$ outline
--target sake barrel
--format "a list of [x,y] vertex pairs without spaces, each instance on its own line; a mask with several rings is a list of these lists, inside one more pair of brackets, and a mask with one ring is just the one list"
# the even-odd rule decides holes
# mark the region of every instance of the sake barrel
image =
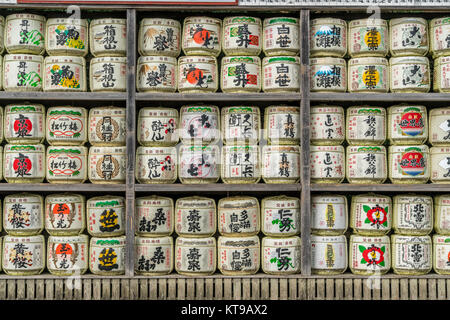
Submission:
[[220,199],[218,203],[218,230],[221,235],[236,237],[257,235],[260,230],[260,208],[258,199],[254,197],[244,196],[234,196]]
[[220,152],[217,145],[203,146],[186,146],[182,145],[179,150],[178,171],[178,175],[182,184],[201,184],[216,183],[220,177]]
[[363,194],[352,196],[351,205],[350,226],[356,234],[365,235],[384,235],[390,232],[392,225],[392,201],[390,197],[383,195],[369,193],[367,194]]
[[387,154],[385,146],[347,146],[346,165],[346,177],[349,183],[362,184],[382,184],[387,178]]
[[325,18],[318,18],[310,21],[310,57],[317,57],[322,56],[329,57],[344,57],[347,51],[347,24],[345,20],[327,17]]
[[63,194],[52,194],[45,197],[45,229],[51,236],[73,236],[81,234],[85,230],[86,220],[85,205],[86,201],[84,196],[79,194],[61,193]]
[[388,236],[368,236],[350,235],[349,254],[349,264],[351,272],[358,275],[382,275],[387,273],[391,267],[391,257],[390,240]]
[[432,268],[432,244],[430,236],[417,236],[395,235],[395,234],[391,236],[392,248],[392,269],[395,274],[406,275],[421,275],[429,273]]
[[216,57],[221,53],[222,30],[222,23],[221,19],[203,16],[193,16],[184,18],[183,29],[182,46],[183,52],[187,55],[208,55]]
[[310,172],[311,176],[311,183],[341,183],[345,177],[345,154],[344,147],[340,145],[338,146],[314,146],[310,146],[311,170]]
[[300,200],[299,198],[282,195],[280,196],[276,196],[266,197],[261,200],[261,230],[264,235],[272,237],[287,237],[300,234],[301,215],[300,212]]
[[139,110],[137,129],[137,137],[139,144],[147,147],[156,146],[168,147],[169,146],[174,146],[179,142],[178,128],[179,118],[177,109],[173,108],[159,108],[147,107]]
[[345,123],[344,110],[341,106],[323,105],[319,105],[310,107],[310,125],[311,133],[310,140],[312,145],[337,145],[342,144],[345,139]]
[[388,110],[388,118],[387,122],[388,130],[388,138],[390,143],[396,145],[419,144],[425,143],[428,137],[428,130],[427,111],[425,106],[401,104],[389,107]]
[[4,171],[3,166],[3,148],[4,147],[0,146],[0,179],[3,179],[4,174],[3,171]]
[[43,76],[44,58],[39,55],[11,54],[6,54],[3,59],[3,89],[6,91],[42,91],[43,87],[42,80]]
[[430,181],[433,183],[437,183],[446,184],[450,183],[450,147],[431,147],[430,150],[430,156],[431,170]]
[[358,93],[368,93],[372,92],[377,93],[387,93],[389,90],[389,64],[387,59],[374,57],[366,57],[362,58],[349,59],[348,63],[348,91]]
[[450,93],[450,80],[449,76],[450,70],[450,53],[449,56],[438,57],[434,61],[433,84],[433,91],[443,93]]
[[261,59],[257,56],[236,56],[234,57],[223,57],[221,64],[221,82],[220,86],[223,93],[256,93],[261,91]]
[[90,272],[96,275],[110,276],[115,275],[121,275],[125,274],[126,244],[126,236],[119,236],[121,237],[100,238],[92,237],[90,240],[89,250],[90,254],[89,263]]
[[90,92],[125,92],[127,87],[126,77],[127,61],[127,57],[100,57],[91,59],[90,64]]
[[175,92],[177,88],[177,60],[175,57],[163,56],[142,56],[138,58],[136,77],[136,83],[137,91],[142,92]]
[[[5,39],[4,39],[6,51],[11,54],[21,53],[42,55],[45,50],[45,40],[44,38],[46,22],[46,17],[29,13],[15,13],[7,16],[5,26]],[[3,30],[0,31],[3,37]],[[3,40],[1,42],[3,45]]]
[[160,196],[154,195],[152,196],[136,198],[135,205],[136,205],[135,222],[135,232],[137,236],[144,237],[157,237],[170,236],[174,230],[174,206],[173,199]]
[[435,234],[432,239],[433,243],[433,268],[435,272],[442,275],[446,275],[450,274],[450,237],[443,235]]
[[311,92],[347,92],[347,65],[345,60],[341,58],[332,57],[310,58],[310,88]]
[[266,56],[274,56],[278,55],[289,56],[294,56],[298,54],[300,50],[299,23],[298,18],[288,17],[272,17],[264,19],[263,24],[263,51]]
[[0,16],[0,54],[3,53],[4,49],[5,49],[4,45],[5,39],[3,37],[4,35],[5,19],[3,16]]
[[43,91],[52,92],[83,92],[87,91],[86,74],[86,63],[84,57],[72,56],[47,56],[44,61],[44,80]]
[[216,239],[212,237],[193,238],[177,237],[175,244],[175,269],[177,273],[190,276],[211,275],[216,271],[217,263],[217,252]]
[[178,91],[182,93],[203,93],[216,92],[218,89],[218,72],[217,61],[215,57],[207,56],[183,56],[178,59],[178,72],[177,83]]
[[107,107],[98,107],[90,109],[89,116],[89,142],[95,146],[124,146],[126,143],[126,108],[109,106]]
[[12,236],[8,235],[3,237],[2,264],[2,268],[5,273],[12,276],[36,275],[42,273],[46,265],[45,246],[45,240],[43,235],[27,236]]
[[89,166],[88,177],[91,182],[97,184],[124,184],[126,179],[126,160],[127,156],[126,151],[126,147],[91,147],[89,151]]
[[152,238],[136,237],[135,240],[135,249],[136,253],[135,258],[135,272],[140,275],[165,275],[172,272],[174,263],[174,252],[173,237],[165,237]]
[[366,106],[355,106],[347,108],[346,127],[346,132],[347,142],[351,145],[379,145],[384,144],[386,137],[386,112],[385,108],[365,105]]
[[260,154],[258,145],[247,145],[237,146],[230,145],[222,147],[221,177],[223,182],[229,184],[249,184],[258,183],[261,177],[261,165]]
[[48,18],[46,25],[45,46],[46,50],[49,55],[59,55],[63,56],[66,55],[79,56],[83,57],[87,55],[88,51],[88,19],[52,18]]
[[94,19],[90,21],[89,32],[89,42],[91,54],[95,57],[107,57],[126,56],[127,50],[127,30],[126,25],[127,19],[109,18],[104,19]]
[[45,146],[41,144],[33,145],[17,145],[7,144],[4,148],[4,157],[3,166],[4,164],[3,176],[8,183],[43,183],[45,176]]
[[431,196],[410,194],[393,195],[393,228],[394,232],[404,235],[427,235],[433,230],[433,199]]
[[10,104],[5,107],[4,126],[5,139],[8,143],[19,144],[33,144],[42,143],[45,137],[45,109],[43,105],[39,104],[31,104],[26,103],[22,104]]
[[313,234],[311,237],[311,274],[328,275],[332,275],[341,274],[345,272],[348,266],[347,241],[345,235],[327,236],[322,236]]
[[139,183],[157,184],[168,183],[174,183],[177,178],[177,152],[176,147],[145,147],[141,146],[137,148],[136,155],[136,178]]
[[333,194],[325,194],[323,195],[315,195],[311,196],[311,232],[318,235],[337,235],[344,234],[348,227],[348,205],[346,196]]
[[300,70],[300,57],[276,56],[271,57],[265,57],[262,62],[262,70],[261,72],[263,77],[262,84],[262,91],[267,92],[279,93],[286,92],[300,92],[300,82],[299,78]]
[[262,178],[265,183],[285,183],[283,184],[297,183],[300,179],[300,146],[265,145],[262,150]]
[[51,274],[61,276],[69,276],[73,275],[76,276],[84,274],[88,270],[89,256],[88,246],[89,238],[87,235],[81,234],[80,235],[70,236],[49,236],[47,248],[47,268]]
[[30,236],[39,234],[44,228],[44,213],[43,197],[37,194],[21,193],[19,194],[13,194],[5,196],[3,203],[3,228],[9,235],[18,236]]
[[[3,58],[4,57],[0,56],[0,90],[4,89],[3,88],[3,74],[2,76],[3,70]],[[0,28],[1,30],[1,26],[0,24]],[[0,22],[1,24],[1,19]],[[1,42],[1,37],[0,40]]]
[[348,46],[348,53],[352,58],[359,57],[364,57],[368,56],[373,57],[377,56],[380,57],[385,57],[389,51],[389,45],[388,22],[382,19],[369,18],[365,19],[353,20],[348,23],[348,31],[349,35]]
[[410,55],[421,56],[425,56],[428,52],[429,47],[428,42],[428,24],[426,19],[417,17],[404,17],[402,18],[396,18],[389,21],[390,50],[391,56],[406,56]]
[[87,110],[81,107],[67,106],[58,106],[56,107],[51,107],[47,108],[46,125],[46,140],[49,144],[54,146],[65,145],[67,146],[72,145],[83,145],[87,140]]
[[414,93],[425,93],[430,91],[431,84],[430,69],[428,57],[406,56],[408,57],[396,57],[390,59],[390,90],[395,93],[399,92]]
[[426,183],[430,177],[429,148],[425,145],[418,145],[414,146],[389,146],[389,177],[392,183]]
[[430,51],[434,59],[441,56],[449,55],[450,51],[449,41],[450,31],[450,16],[445,17],[441,17],[433,19],[429,21],[430,37]]
[[225,107],[221,108],[221,121],[222,139],[224,144],[237,145],[249,144],[250,145],[258,144],[260,137],[261,124],[260,117],[260,109],[256,106],[232,106],[230,107]]
[[225,275],[249,275],[257,273],[260,267],[260,241],[258,236],[242,237],[231,237],[219,236],[217,243],[218,270]]
[[187,105],[180,108],[180,134],[181,142],[186,145],[192,145],[199,146],[217,143],[220,138],[220,112],[218,106],[208,105]]
[[300,145],[300,108],[298,107],[279,105],[265,107],[264,116],[264,139],[267,140],[268,144],[285,145]]
[[175,230],[178,235],[182,237],[206,237],[213,236],[215,233],[217,228],[216,221],[216,204],[214,199],[196,196],[190,197],[178,198],[175,205]]
[[125,201],[124,197],[120,196],[101,196],[99,197],[95,197],[88,199],[86,204],[87,230],[91,236],[104,238],[107,237],[120,236],[125,233],[125,218],[126,214]]
[[244,16],[234,16],[232,17],[227,17],[223,20],[222,45],[223,51],[227,56],[246,55],[252,55],[256,56],[260,54],[262,47],[262,28],[261,19],[256,17]]
[[149,56],[153,55],[177,57],[180,53],[181,49],[181,25],[179,21],[171,19],[159,18],[145,18],[141,20],[140,25],[138,39],[138,50],[140,55],[145,56]]
[[262,238],[261,253],[261,266],[264,273],[275,275],[283,275],[300,273],[301,261],[301,241],[300,237],[294,236],[295,237],[283,238],[274,238],[266,237]]
[[49,146],[47,149],[47,154],[46,165],[47,163],[46,177],[47,181],[51,183],[69,184],[78,183],[83,183],[87,178],[87,159],[88,149],[83,146]]
[[443,235],[450,235],[450,194],[443,194],[441,195],[434,195],[434,229],[436,233]]

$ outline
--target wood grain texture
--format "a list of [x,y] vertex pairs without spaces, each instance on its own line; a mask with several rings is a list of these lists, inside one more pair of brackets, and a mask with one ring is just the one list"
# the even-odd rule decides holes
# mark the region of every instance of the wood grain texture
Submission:
[[412,300],[417,300],[418,298],[418,283],[417,279],[409,279],[409,299]]

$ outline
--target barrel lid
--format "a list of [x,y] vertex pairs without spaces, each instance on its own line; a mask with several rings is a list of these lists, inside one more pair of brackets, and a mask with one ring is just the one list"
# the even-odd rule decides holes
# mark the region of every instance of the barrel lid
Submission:
[[84,203],[85,198],[83,195],[70,193],[61,193],[59,194],[51,194],[47,196],[46,195],[45,201],[46,203],[59,202],[63,202],[61,201],[68,202],[80,202]]
[[361,106],[351,106],[347,109],[347,113],[350,114],[372,114],[377,115],[375,114],[383,115],[383,117],[386,113],[386,109],[382,107],[373,106],[367,105],[363,105]]
[[178,59],[178,63],[179,65],[189,63],[198,63],[202,62],[203,63],[208,63],[213,64],[217,66],[217,60],[215,57],[211,56],[183,56]]
[[335,57],[320,57],[316,58],[311,58],[310,60],[310,64],[313,65],[317,64],[318,65],[342,65],[346,66],[346,60],[341,58]]
[[214,199],[205,197],[197,196],[193,196],[189,197],[186,197],[177,199],[176,204],[176,210],[180,209],[193,208],[216,208],[215,201]]
[[434,204],[437,205],[446,205],[450,206],[450,194],[443,194],[439,195],[435,195],[434,198]]
[[[9,20],[20,19],[25,18],[33,20],[38,20],[45,23],[46,19],[44,16],[28,13],[14,13],[16,14],[11,14],[6,17],[6,21],[8,22]],[[4,19],[2,16],[0,20],[2,20]]]
[[6,54],[3,58],[4,62],[15,61],[30,61],[40,63],[42,64],[44,62],[44,58],[42,55],[22,54]]
[[433,202],[433,198],[431,196],[414,194],[409,193],[407,194],[402,194],[394,195],[393,198],[393,203],[394,205],[398,203],[405,203],[409,204],[414,203],[428,203],[430,206]]
[[344,153],[344,148],[342,145],[332,146],[317,146],[311,145],[310,147],[310,151],[313,152],[337,152]]
[[189,17],[186,17],[184,20],[184,24],[195,23],[206,23],[211,22],[222,25],[220,24],[222,23],[221,19],[211,17],[203,16],[193,16]]
[[102,63],[106,62],[113,63],[124,63],[124,65],[127,61],[127,57],[98,57],[96,58],[92,58],[90,64],[91,62],[91,65],[98,63]]
[[15,112],[20,113],[44,113],[45,107],[41,104],[32,104],[25,103],[21,104],[10,104],[6,106],[5,107],[5,113],[11,113]]
[[80,64],[84,66],[86,61],[84,57],[78,56],[48,56],[44,58],[45,65],[57,63],[71,63]]
[[176,155],[177,153],[176,147],[151,147],[139,146],[137,149],[136,153],[137,155],[156,154],[162,155],[165,154],[171,154]]
[[425,64],[429,65],[429,61],[428,57],[418,56],[407,56],[405,57],[393,57],[390,59],[390,63],[391,65],[404,64]]
[[237,23],[241,23],[243,22],[257,24],[261,25],[261,19],[256,17],[244,16],[233,16],[229,17],[226,17],[224,20],[224,25]]
[[437,244],[444,245],[450,245],[450,235],[442,235],[434,234],[432,240],[435,245]]
[[370,236],[354,235],[350,235],[350,240],[351,244],[353,242],[360,243],[358,242],[381,243],[388,244],[390,243],[390,239],[389,236]]
[[81,19],[63,18],[48,18],[47,21],[47,25],[58,24],[64,24],[77,25],[81,25],[86,27],[88,26],[88,22],[87,19]]
[[151,195],[153,196],[142,197],[136,198],[136,205],[139,206],[173,206],[173,199],[156,195]]
[[297,18],[289,17],[272,17],[264,19],[263,23],[264,27],[266,26],[280,24],[298,24],[299,22]]
[[45,152],[45,146],[41,144],[29,145],[20,145],[6,144],[4,148],[5,152],[18,152],[37,153],[41,153]]
[[347,154],[350,153],[373,153],[386,154],[386,149],[385,147],[380,145],[381,146],[347,146]]
[[21,243],[19,242],[27,243],[40,243],[45,244],[45,240],[43,235],[25,236],[15,236],[5,235],[3,239],[4,239],[4,243],[9,242]]
[[353,27],[362,25],[363,26],[373,27],[374,26],[380,26],[387,27],[388,25],[387,20],[381,19],[365,18],[367,19],[361,19],[353,20],[349,22],[349,27]]
[[401,113],[410,110],[406,110],[411,108],[415,109],[418,109],[419,112],[425,112],[426,114],[427,110],[426,107],[422,105],[412,105],[404,103],[396,105],[395,105],[388,107],[388,114],[397,113]]
[[47,116],[56,115],[68,115],[75,116],[86,117],[87,113],[87,112],[86,108],[74,106],[54,106],[56,107],[51,107],[47,108]]
[[394,234],[392,235],[391,236],[391,240],[392,244],[414,244],[412,243],[419,244],[417,243],[424,244],[432,244],[431,237],[427,235],[425,236],[416,236],[398,235]]
[[83,146],[48,146],[47,151],[47,155],[49,155],[53,153],[55,154],[59,154],[63,153],[68,154],[74,154],[85,155],[89,152],[88,151],[87,147]]
[[311,20],[311,24],[312,26],[316,25],[325,24],[340,24],[346,26],[346,21],[341,19],[328,17],[326,18],[318,18]]
[[211,247],[216,248],[216,239],[213,237],[192,238],[178,237],[177,237],[176,240],[176,246],[196,246]]
[[349,59],[348,63],[349,67],[355,65],[383,65],[388,66],[389,64],[388,60],[386,58],[378,57],[363,57],[359,58],[355,58]]
[[346,237],[345,235],[329,236],[311,235],[311,243],[342,243],[346,244]]
[[271,105],[266,108],[265,111],[266,114],[270,114],[274,113],[276,114],[282,112],[296,113],[300,113],[300,108],[295,106],[281,105]]
[[281,196],[272,196],[263,198],[261,202],[263,208],[268,207],[277,207],[277,205],[281,202],[295,202],[296,206],[292,208],[299,208],[300,206],[300,199],[296,197],[292,197],[284,195],[279,195]]
[[394,152],[399,152],[414,151],[426,153],[429,153],[429,147],[426,145],[415,145],[407,146],[395,145],[391,145],[393,146],[389,146],[388,152],[391,154]]
[[87,207],[89,208],[102,207],[100,208],[109,207],[123,207],[125,204],[125,198],[121,196],[109,196],[108,195],[104,196],[94,197],[87,200]]
[[[269,57],[264,57],[262,62],[263,64],[263,66],[274,63],[294,63],[299,65],[300,63],[300,58],[297,56],[267,56]],[[345,61],[344,59],[344,63],[345,65]]]
[[122,107],[109,106],[105,106],[103,107],[97,107],[90,109],[89,116],[94,116],[98,114],[104,115],[115,116],[125,116],[126,114],[126,108]]
[[440,56],[442,57],[437,57],[434,61],[435,66],[439,66],[441,64],[446,64],[450,63],[450,56]]
[[400,24],[409,23],[419,23],[424,25],[427,26],[427,20],[423,18],[417,17],[400,17],[402,18],[398,18],[390,19],[390,25],[392,26]]
[[87,245],[89,238],[88,236],[84,234],[79,234],[81,235],[69,236],[49,236],[48,241],[49,243],[53,242],[54,243],[72,243],[85,242]]
[[339,106],[322,104],[321,105],[311,106],[310,111],[311,114],[324,113],[338,113],[343,115],[344,114],[344,110],[343,107]]
[[262,246],[265,247],[271,247],[273,246],[278,247],[297,246],[301,246],[301,238],[297,236],[293,236],[293,237],[280,238],[264,237],[262,240]]
[[163,117],[178,117],[178,110],[173,108],[156,107],[154,108],[150,107],[146,107],[139,110],[139,117],[152,117],[156,116]]
[[300,146],[296,145],[289,145],[291,146],[285,145],[264,145],[263,148],[263,153],[278,152],[298,153],[300,153]]
[[153,246],[160,245],[168,245],[172,246],[173,244],[173,238],[169,236],[163,237],[149,238],[151,237],[141,237],[137,236],[135,239],[135,244],[138,245],[155,245]]
[[261,65],[261,61],[259,57],[257,56],[229,56],[227,57],[223,57],[222,60],[222,68],[225,64],[240,63],[245,63]]
[[138,59],[138,65],[145,63],[151,63],[149,62],[157,63],[161,63],[161,62],[177,65],[177,60],[175,57],[165,56],[140,56]]
[[430,21],[430,26],[433,27],[438,26],[444,24],[450,24],[450,16],[446,17],[443,17],[435,18]]
[[251,113],[260,114],[260,110],[258,106],[231,106],[227,107],[223,107],[221,110],[222,115],[223,114],[240,113]]
[[115,146],[107,147],[95,146],[91,146],[89,150],[89,154],[106,154],[104,153],[113,154],[117,154],[126,155],[126,146]]
[[218,203],[218,208],[221,209],[231,209],[247,207],[259,207],[259,203],[257,198],[248,196],[235,196],[231,197],[228,197],[220,199]]
[[368,193],[364,194],[361,194],[353,196],[352,197],[352,202],[360,203],[375,202],[380,202],[382,201],[386,203],[391,203],[391,197],[389,196],[372,193]]
[[119,236],[117,237],[110,237],[106,238],[92,237],[90,240],[90,246],[102,246],[106,247],[125,246],[126,242],[126,236]]
[[26,198],[35,202],[41,202],[43,201],[43,197],[41,195],[23,192],[24,193],[19,193],[8,195],[5,196],[3,201],[4,201],[5,204],[9,202],[11,201],[9,200],[15,200],[10,202],[17,202],[17,200]]
[[429,113],[431,117],[435,116],[444,115],[450,115],[450,108],[446,107],[442,108],[434,108],[429,111]]
[[315,195],[311,196],[311,202],[312,204],[325,203],[342,204],[346,204],[347,203],[347,199],[345,195],[329,194],[323,194],[319,195]]
[[259,237],[256,234],[255,236],[241,237],[237,237],[219,236],[217,241],[218,247],[224,246],[237,247],[235,248],[244,247],[259,247],[260,243]]
[[94,19],[90,21],[90,26],[92,27],[97,25],[106,24],[119,24],[126,25],[126,19],[114,18],[101,18],[99,19]]
[[219,109],[217,106],[213,105],[205,105],[199,104],[197,105],[186,105],[181,107],[181,115],[188,112],[203,112],[201,113],[208,112],[219,113]]
[[431,147],[429,151],[430,151],[430,154],[447,154],[447,156],[450,152],[450,147],[442,147],[438,146],[440,147]]
[[219,147],[216,145],[209,145],[203,146],[195,145],[191,146],[187,145],[181,145],[179,151],[180,154],[194,152],[207,152],[219,154]]
[[234,152],[239,153],[237,152],[245,153],[249,152],[250,153],[258,153],[259,156],[259,146],[255,144],[256,145],[226,145],[222,147],[222,151],[225,155],[225,153]]
[[144,18],[143,20],[142,18],[140,25],[143,26],[162,25],[168,26],[167,25],[182,27],[179,21],[178,20],[161,18]]

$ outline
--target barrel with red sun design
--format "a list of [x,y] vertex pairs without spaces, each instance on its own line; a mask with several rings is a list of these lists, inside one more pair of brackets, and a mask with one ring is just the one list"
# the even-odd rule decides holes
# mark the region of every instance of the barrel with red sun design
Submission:
[[85,273],[88,267],[88,235],[77,235],[75,236],[51,236],[48,238],[47,255],[47,267],[50,273],[56,275],[71,275],[75,274],[80,275]]
[[41,143],[45,137],[44,126],[45,128],[45,119],[44,106],[39,104],[27,105],[29,104],[12,104],[5,107],[5,138],[8,143],[21,144],[34,144]]
[[84,196],[77,194],[56,194],[48,195],[45,200],[45,228],[48,233],[53,236],[72,236],[80,234],[85,229],[85,200]]
[[183,52],[187,55],[207,55],[217,57],[221,51],[221,20],[219,19],[208,17],[187,17],[184,21],[182,46]]
[[180,57],[178,63],[178,90],[181,92],[214,92],[218,90],[217,61],[215,57],[201,56],[186,56],[184,57]]
[[415,146],[389,146],[389,177],[393,183],[426,183],[430,177],[429,147],[425,145],[419,145]]
[[388,108],[388,119],[387,123],[388,133],[388,138],[391,144],[400,145],[412,145],[425,143],[428,137],[428,120],[427,111],[425,106],[415,105],[406,105],[396,105]]
[[6,144],[4,151],[4,176],[6,181],[10,183],[36,183],[43,182],[45,175],[44,167],[45,163],[45,148],[42,144],[34,145],[16,145]]

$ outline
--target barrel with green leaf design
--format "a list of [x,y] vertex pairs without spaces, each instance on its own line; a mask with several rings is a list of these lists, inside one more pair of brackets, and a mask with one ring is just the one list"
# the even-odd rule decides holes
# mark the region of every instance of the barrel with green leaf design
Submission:
[[264,272],[268,274],[279,275],[283,275],[300,273],[301,261],[301,239],[297,236],[286,238],[275,238],[265,237],[262,239],[261,254],[261,265]]
[[350,226],[355,233],[363,235],[382,235],[386,234],[391,230],[392,222],[392,199],[388,196],[370,193],[368,194],[364,194],[353,196],[351,203],[351,211]]
[[72,183],[83,183],[87,178],[87,148],[83,146],[49,146],[47,149],[47,162],[46,177],[48,182],[53,183],[69,184]]
[[3,87],[5,91],[42,91],[43,85],[43,70],[44,58],[40,55],[34,55],[8,54],[4,56],[3,63]]
[[31,54],[42,55],[45,51],[45,37],[46,17],[29,13],[16,13],[7,16],[5,26],[5,47],[7,52],[11,54]]
[[349,256],[349,266],[352,273],[359,275],[382,275],[387,273],[391,267],[391,255],[390,240],[388,236],[368,236],[350,235]]
[[71,146],[82,145],[87,141],[87,113],[86,108],[69,106],[59,106],[55,107],[50,107],[47,109],[46,126],[46,139],[49,144],[54,146],[59,145]]

